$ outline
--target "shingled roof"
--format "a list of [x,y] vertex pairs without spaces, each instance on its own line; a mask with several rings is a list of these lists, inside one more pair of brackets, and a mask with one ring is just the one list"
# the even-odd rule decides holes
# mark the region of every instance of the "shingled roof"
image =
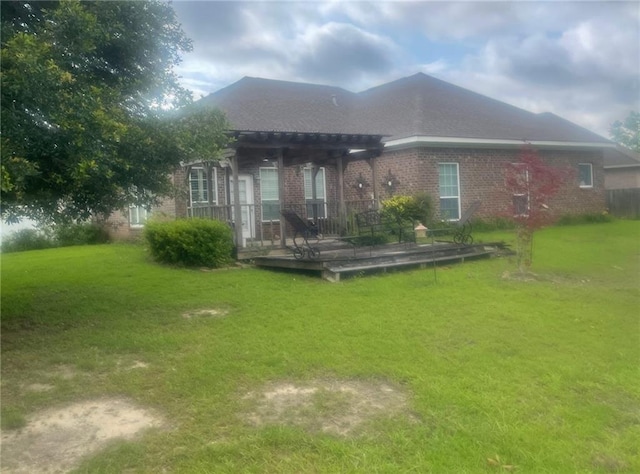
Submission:
[[386,135],[386,142],[412,137],[432,137],[492,141],[500,140],[611,145],[609,140],[551,113],[535,114],[424,74],[420,73],[356,93],[337,87],[247,77],[202,99],[201,103],[219,107],[226,113],[234,130],[275,131],[314,133],[337,133]]
[[224,111],[234,130],[243,131],[250,131],[318,133],[351,133],[349,114],[353,106],[355,94],[339,87],[281,81],[249,77],[243,79],[200,100],[203,105],[216,106]]

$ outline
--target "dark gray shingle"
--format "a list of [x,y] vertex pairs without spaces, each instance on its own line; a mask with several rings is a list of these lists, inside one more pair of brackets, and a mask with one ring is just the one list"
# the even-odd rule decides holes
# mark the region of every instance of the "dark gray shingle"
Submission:
[[240,130],[339,133],[362,133],[388,135],[387,141],[416,135],[423,136],[495,140],[510,140],[580,142],[611,144],[609,140],[551,113],[535,114],[424,74],[419,73],[357,93],[337,87],[247,77],[202,99],[201,104],[217,106],[225,111],[234,129]]

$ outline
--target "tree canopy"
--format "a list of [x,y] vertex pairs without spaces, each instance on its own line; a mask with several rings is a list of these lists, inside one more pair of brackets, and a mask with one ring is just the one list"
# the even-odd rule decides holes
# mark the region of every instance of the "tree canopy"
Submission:
[[2,38],[1,105],[1,210],[3,219],[12,220],[21,217],[58,220],[85,219],[91,216],[105,216],[130,204],[149,205],[171,191],[170,173],[180,162],[214,158],[225,143],[226,121],[220,111],[196,109],[188,113],[176,113],[177,109],[191,103],[190,93],[180,86],[174,70],[182,53],[191,50],[191,43],[182,30],[170,5],[159,1],[122,1],[106,2],[62,0],[57,2],[1,2]]
[[640,153],[640,112],[631,111],[624,121],[617,121],[613,123],[610,129],[610,137],[616,142],[632,150]]

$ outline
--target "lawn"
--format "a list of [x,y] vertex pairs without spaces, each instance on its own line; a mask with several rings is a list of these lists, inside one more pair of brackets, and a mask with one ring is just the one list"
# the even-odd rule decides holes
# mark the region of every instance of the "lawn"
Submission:
[[[307,275],[247,268],[211,271],[170,268],[152,263],[142,246],[118,244],[33,251],[2,256],[2,433],[22,427],[33,413],[75,401],[117,397],[151,409],[165,420],[163,427],[149,430],[134,440],[114,442],[79,465],[78,472],[230,472],[414,472],[453,473],[516,472],[539,473],[640,472],[640,239],[640,221],[617,221],[612,223],[549,228],[536,235],[533,270],[538,278],[527,280],[513,278],[514,264],[508,257],[439,267],[435,281],[433,268],[361,277],[332,284]],[[476,235],[476,239],[495,240],[503,234]]]

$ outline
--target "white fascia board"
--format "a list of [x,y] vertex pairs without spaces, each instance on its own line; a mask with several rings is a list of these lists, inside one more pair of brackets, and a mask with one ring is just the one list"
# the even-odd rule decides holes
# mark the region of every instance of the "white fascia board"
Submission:
[[604,169],[619,169],[636,168],[640,168],[640,163],[635,163],[637,164],[632,164],[612,165],[604,165]]
[[551,141],[529,141],[523,140],[501,139],[466,138],[450,137],[417,136],[413,136],[385,142],[385,149],[397,149],[408,148],[418,146],[436,146],[440,147],[444,146],[463,147],[475,147],[488,148],[492,147],[509,148],[517,148],[522,146],[527,143],[535,147],[546,148],[615,148],[615,144],[600,143],[594,142],[573,142]]

